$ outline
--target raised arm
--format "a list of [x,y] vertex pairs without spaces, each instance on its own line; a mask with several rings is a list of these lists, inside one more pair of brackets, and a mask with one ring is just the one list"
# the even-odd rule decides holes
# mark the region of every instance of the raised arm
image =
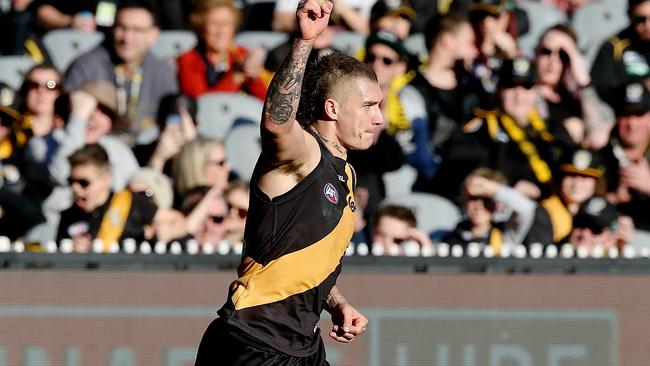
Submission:
[[304,159],[307,149],[306,135],[302,128],[296,121],[296,114],[298,109],[301,93],[301,89],[308,58],[316,38],[326,29],[332,9],[332,2],[328,0],[301,0],[296,11],[298,26],[298,34],[289,53],[280,68],[276,73],[270,85],[267,93],[263,112],[261,129],[262,143],[262,152],[266,160],[273,166],[277,166],[297,161],[299,159]]

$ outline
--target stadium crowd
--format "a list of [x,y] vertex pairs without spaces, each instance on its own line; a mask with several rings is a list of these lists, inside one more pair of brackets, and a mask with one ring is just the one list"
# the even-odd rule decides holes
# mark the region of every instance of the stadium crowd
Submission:
[[[347,52],[372,66],[385,95],[381,106],[386,124],[369,150],[349,152],[348,159],[356,169],[357,231],[352,241],[382,246],[381,253],[404,254],[408,243],[430,252],[438,242],[465,247],[475,242],[497,254],[508,244],[558,245],[569,242],[579,247],[619,248],[631,242],[635,232],[650,231],[650,20],[650,0],[437,0],[336,0],[331,24],[316,42],[311,58],[331,52]],[[0,79],[0,234],[40,252],[48,241],[72,243],[72,251],[89,252],[97,241],[106,252],[128,239],[143,241],[218,243],[241,248],[248,209],[249,172],[234,165],[224,140],[206,132],[259,124],[259,120],[244,120],[227,127],[218,112],[199,122],[200,99],[215,93],[245,94],[262,103],[271,77],[288,50],[295,25],[296,0],[254,2],[227,0],[13,0],[5,2],[0,21],[0,60],[25,55],[33,64],[16,89]],[[396,202],[386,187],[387,173],[414,172],[406,190],[444,200],[462,215],[452,227],[437,227],[434,222],[455,212],[442,210],[425,217],[409,204]],[[47,34],[61,29],[100,34],[104,41],[74,57],[66,67],[57,66],[43,41]],[[573,29],[582,10],[590,7],[626,17],[623,29],[594,19],[595,26],[610,32],[588,50],[583,47],[584,27]],[[161,33],[174,30],[194,33],[197,44],[165,59],[156,55],[155,48]],[[248,31],[287,32],[287,41],[274,46],[250,47],[236,43],[237,35]],[[338,50],[336,38],[352,33],[364,38],[361,49]],[[534,47],[524,48],[524,37],[534,37]],[[542,18],[549,12],[562,21]]]

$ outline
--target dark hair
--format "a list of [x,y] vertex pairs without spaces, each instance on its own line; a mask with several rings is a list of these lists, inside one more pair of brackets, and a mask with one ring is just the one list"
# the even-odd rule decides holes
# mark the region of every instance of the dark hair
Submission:
[[414,212],[409,208],[404,206],[388,204],[380,208],[376,213],[374,222],[378,223],[380,218],[385,217],[391,217],[407,223],[409,227],[417,227],[417,221]]
[[578,43],[577,35],[570,25],[565,24],[561,23],[558,23],[546,29],[541,35],[538,40],[537,45],[538,50],[544,37],[549,33],[553,31],[556,31],[564,34],[571,38],[577,45],[577,41]]
[[456,31],[461,26],[464,24],[471,25],[468,18],[461,13],[455,12],[451,12],[446,14],[432,17],[427,23],[424,30],[425,42],[428,51],[430,52],[443,34]]
[[304,79],[297,119],[302,125],[308,125],[320,119],[324,114],[324,101],[331,96],[337,84],[342,81],[352,80],[362,78],[377,82],[377,77],[374,71],[371,67],[355,58],[337,52],[333,52],[315,60],[307,66]]
[[148,0],[121,0],[119,2],[116,14],[119,14],[122,10],[129,9],[143,9],[150,13],[152,17],[153,25],[157,27],[159,26],[159,19],[158,10],[155,4]]
[[85,165],[92,165],[101,169],[108,169],[110,166],[108,154],[101,145],[95,143],[93,144],[88,144],[77,150],[71,155],[68,158],[69,163],[71,168],[76,166]]
[[161,132],[166,126],[166,119],[171,115],[179,113],[179,108],[184,107],[190,115],[196,124],[197,104],[195,99],[187,95],[180,93],[172,93],[164,96],[160,101],[157,116],[157,123]]
[[27,71],[24,75],[22,83],[20,89],[20,97],[24,99],[26,96],[28,91],[27,87],[27,83],[29,78],[35,71],[40,70],[51,70],[55,72],[57,76],[56,82],[61,85],[63,85],[63,76],[60,71],[52,65],[48,64],[36,64]]

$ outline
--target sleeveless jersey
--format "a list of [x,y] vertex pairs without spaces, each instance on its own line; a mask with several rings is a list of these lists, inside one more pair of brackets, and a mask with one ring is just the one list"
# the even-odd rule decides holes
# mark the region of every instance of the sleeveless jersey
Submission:
[[[271,199],[254,182],[251,186],[250,207],[245,232],[242,260],[238,270],[238,279],[231,284],[227,301],[218,313],[226,322],[243,330],[280,351],[296,356],[307,356],[317,351],[321,340],[316,324],[319,320],[327,298],[341,270],[341,260],[353,234],[355,225],[354,214],[356,208],[353,195],[356,177],[352,168],[345,160],[335,157],[317,138],[322,156],[317,167],[288,192]],[[259,164],[253,177],[257,176]]]

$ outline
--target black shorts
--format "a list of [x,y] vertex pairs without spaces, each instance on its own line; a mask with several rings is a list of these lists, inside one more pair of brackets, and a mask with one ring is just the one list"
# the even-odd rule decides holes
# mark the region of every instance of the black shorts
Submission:
[[306,357],[299,357],[286,354],[275,349],[235,327],[227,325],[222,319],[216,318],[209,326],[203,336],[198,351],[195,366],[214,366],[218,365],[233,366],[329,366],[325,358],[325,349],[321,340],[317,353]]

